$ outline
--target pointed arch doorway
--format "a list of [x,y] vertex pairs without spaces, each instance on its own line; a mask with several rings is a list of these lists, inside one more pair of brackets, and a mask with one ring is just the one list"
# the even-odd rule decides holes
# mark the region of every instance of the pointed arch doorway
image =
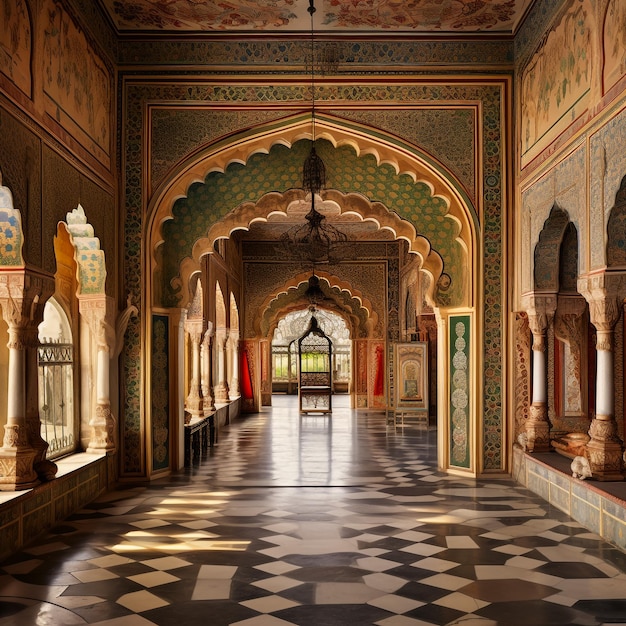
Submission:
[[[480,288],[482,272],[477,214],[462,187],[447,170],[423,151],[377,131],[324,116],[317,123],[316,149],[333,173],[332,182],[321,194],[335,221],[350,232],[360,252],[343,267],[326,267],[331,292],[361,324],[357,347],[364,363],[375,363],[377,349],[382,352],[385,371],[385,400],[388,404],[394,379],[393,345],[417,335],[418,317],[424,302],[430,307],[436,320],[437,345],[439,461],[442,468],[474,474],[482,467],[479,414],[483,403],[480,342],[483,320]],[[264,394],[271,393],[271,379],[262,376],[271,351],[268,329],[278,303],[298,289],[302,268],[286,267],[275,247],[278,236],[306,199],[300,183],[301,160],[310,147],[310,114],[286,118],[281,124],[249,130],[208,147],[180,166],[179,170],[155,195],[151,204],[146,265],[151,268],[146,311],[151,315],[164,313],[174,322],[191,303],[190,285],[206,264],[213,267],[205,275],[240,267],[226,278],[240,301],[241,408],[258,411]],[[420,281],[406,280],[408,274],[419,275]],[[184,389],[177,389],[175,398],[184,397]],[[360,381],[367,388],[369,372]],[[176,346],[185,342],[179,334]]]

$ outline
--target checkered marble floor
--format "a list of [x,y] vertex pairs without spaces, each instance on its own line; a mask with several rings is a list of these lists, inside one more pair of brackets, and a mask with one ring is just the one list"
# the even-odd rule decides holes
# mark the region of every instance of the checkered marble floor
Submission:
[[376,624],[383,626],[455,625],[573,625],[626,624],[626,555],[510,480],[469,480],[436,471],[436,432],[386,426],[383,415],[350,411],[337,396],[332,416],[298,415],[294,398],[276,397],[274,407],[254,416],[242,417],[221,433],[220,442],[197,466],[146,487],[122,489],[105,495],[0,566],[0,626],[97,624],[103,626],[161,626],[195,624],[255,626]]

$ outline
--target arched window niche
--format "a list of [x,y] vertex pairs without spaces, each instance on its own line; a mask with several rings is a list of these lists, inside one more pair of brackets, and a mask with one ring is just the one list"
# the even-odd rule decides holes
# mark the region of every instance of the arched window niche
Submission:
[[74,348],[70,321],[62,307],[52,296],[45,304],[43,318],[38,328],[39,345],[37,351],[39,406],[42,439],[48,443],[46,458],[50,460],[56,459],[76,451],[79,439],[79,430],[74,393]]

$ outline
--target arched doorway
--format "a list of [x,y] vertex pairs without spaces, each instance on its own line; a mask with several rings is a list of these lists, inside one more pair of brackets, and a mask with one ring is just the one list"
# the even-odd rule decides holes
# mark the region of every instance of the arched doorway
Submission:
[[[406,312],[419,310],[422,302],[406,307],[407,296],[426,300],[437,319],[438,343],[440,465],[475,474],[480,467],[478,415],[482,404],[479,338],[482,324],[476,214],[463,190],[448,171],[418,149],[365,128],[349,130],[336,120],[325,116],[319,121],[316,148],[334,174],[332,185],[321,193],[334,224],[350,232],[349,239],[359,251],[346,263],[325,268],[331,289],[346,315],[361,317],[360,351],[363,362],[374,363],[378,352],[386,373],[384,402],[388,401],[393,380],[393,345],[401,340],[401,322],[417,330],[417,321],[406,324]],[[270,355],[269,319],[285,307],[285,299],[302,284],[307,271],[284,263],[276,249],[278,234],[299,217],[299,208],[306,199],[300,183],[300,163],[310,146],[310,116],[291,117],[284,125],[235,136],[194,156],[193,162],[181,164],[180,172],[156,193],[150,212],[148,266],[153,269],[146,299],[152,310],[183,311],[190,303],[190,279],[205,265],[242,268],[231,277],[241,288],[240,335],[253,396],[247,406],[257,411],[271,390]],[[399,277],[410,262],[423,279],[423,289],[409,288]],[[372,399],[354,390],[357,408],[366,408]],[[368,388],[372,372],[364,370],[361,384]],[[229,242],[227,246],[215,246],[218,240]],[[462,441],[462,453],[454,448]]]
[[295,341],[302,336],[310,322],[311,317],[314,313],[321,328],[330,339],[333,345],[332,364],[332,374],[333,393],[349,393],[350,389],[352,365],[351,334],[346,322],[340,315],[316,306],[311,306],[302,309],[290,312],[280,319],[274,331],[271,343],[272,347],[272,394],[296,394],[298,385]]

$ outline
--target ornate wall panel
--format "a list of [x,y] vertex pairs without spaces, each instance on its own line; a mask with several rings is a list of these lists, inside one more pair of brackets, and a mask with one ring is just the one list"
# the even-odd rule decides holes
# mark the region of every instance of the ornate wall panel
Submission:
[[41,267],[42,254],[41,237],[41,225],[42,221],[40,200],[42,191],[41,182],[41,142],[32,132],[6,111],[0,110],[0,135],[2,139],[2,149],[0,153],[0,168],[2,172],[3,184],[11,189],[14,207],[20,211],[25,238],[23,254],[26,261]]
[[515,60],[518,67],[523,66],[528,58],[532,55],[541,39],[543,39],[550,26],[563,4],[563,0],[542,0],[539,2],[535,2],[516,34],[514,44]]
[[96,157],[104,165],[110,168],[111,124],[111,111],[112,93],[110,72],[89,43],[84,32],[80,29],[58,0],[44,0],[44,6],[38,14],[48,19],[41,19],[38,28],[43,47],[43,54],[46,61],[42,78],[46,104],[46,112]]
[[475,107],[454,109],[452,108],[401,110],[354,111],[342,110],[333,111],[337,116],[358,121],[396,134],[402,128],[402,138],[418,145],[438,159],[455,174],[464,185],[471,198],[476,201],[476,160],[475,137],[477,120]]
[[597,44],[593,36],[595,18],[590,0],[570,0],[570,7],[547,37],[523,71],[521,77],[521,163],[523,168],[545,148],[580,115],[590,106]]
[[531,385],[530,378],[531,354],[531,334],[528,321],[528,317],[526,313],[517,313],[515,316],[515,324],[514,328],[515,336],[514,391],[515,402],[514,427],[514,431],[513,436],[515,441],[520,433],[525,432],[525,422],[528,417],[528,412],[531,401],[530,392]]
[[470,361],[470,343],[471,331],[469,314],[449,317],[449,377],[450,383],[449,396],[450,466],[455,467],[469,469],[472,461],[471,456],[472,447],[471,442],[473,435],[470,411],[470,395],[472,391]]
[[626,143],[626,111],[623,110],[590,136],[590,205],[593,209],[588,212],[591,226],[590,235],[590,271],[604,266],[606,262],[606,230],[611,210],[615,203],[622,179],[626,174],[626,153],[623,148]]
[[[522,192],[522,212],[525,225],[522,234],[522,293],[530,291],[534,288],[533,277],[535,271],[533,254],[541,232],[552,208],[556,206],[566,211],[570,220],[575,224],[579,235],[580,249],[578,258],[579,266],[579,273],[585,272],[588,266],[588,252],[585,247],[589,234],[586,217],[587,191],[586,165],[587,153],[586,144],[582,143],[578,148],[548,171],[543,177]],[[530,215],[530,224],[524,218]]]
[[163,109],[156,109],[151,112],[152,131],[151,136],[152,155],[151,160],[152,192],[162,180],[168,169],[184,157],[200,147],[237,131],[285,116],[284,111],[261,111],[257,110],[247,111],[214,111],[168,107]]
[[31,97],[31,79],[32,29],[26,0],[12,0],[14,1],[0,3],[0,72],[4,75],[27,96]]
[[[204,66],[209,58],[213,66],[238,67],[249,68],[256,64],[266,63],[285,71],[302,71],[306,66],[310,47],[293,40],[278,40],[262,41],[246,38],[239,41],[200,42],[178,41],[162,42],[158,47],[148,41],[134,40],[122,40],[119,46],[119,59],[121,64],[174,67],[191,66]],[[368,71],[383,67],[388,71],[393,68],[403,72],[418,61],[421,67],[436,66],[471,66],[474,71],[477,64],[509,70],[513,62],[513,45],[511,41],[427,41],[414,40],[410,41],[396,41],[391,44],[387,41],[333,42],[333,53],[337,59],[338,69],[352,71],[365,67]],[[543,0],[540,5],[551,3],[555,0]]]
[[169,384],[169,317],[162,315],[152,315],[152,329],[151,390],[150,394],[152,427],[152,469],[156,471],[168,468],[170,461],[169,457],[170,435],[169,423],[170,417]]
[[626,4],[621,0],[610,0],[604,17],[603,40],[604,56],[603,79],[603,92],[605,93],[621,79],[626,73]]

